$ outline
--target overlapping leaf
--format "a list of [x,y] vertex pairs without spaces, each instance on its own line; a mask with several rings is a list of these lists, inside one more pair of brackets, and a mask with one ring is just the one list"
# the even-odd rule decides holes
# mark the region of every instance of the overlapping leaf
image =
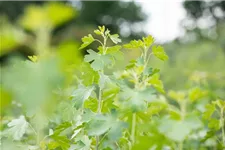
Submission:
[[105,66],[109,65],[111,62],[111,57],[108,55],[101,55],[97,53],[92,50],[87,50],[89,54],[87,55],[85,55],[84,61],[88,62],[92,62],[91,65],[91,66],[95,71],[102,70],[104,67]]
[[83,104],[85,100],[86,100],[90,97],[92,92],[94,89],[94,87],[92,86],[84,87],[86,86],[80,85],[79,88],[74,91],[73,92],[71,96],[73,97],[72,102],[73,100],[74,105],[76,108],[80,108]]

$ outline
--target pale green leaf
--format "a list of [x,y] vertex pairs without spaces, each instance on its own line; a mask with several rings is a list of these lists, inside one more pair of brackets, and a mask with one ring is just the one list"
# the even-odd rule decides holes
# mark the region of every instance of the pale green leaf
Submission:
[[111,62],[111,57],[108,55],[101,55],[97,53],[92,50],[88,50],[88,53],[90,54],[86,55],[85,56],[84,61],[89,62],[94,61],[91,64],[91,66],[95,71],[102,70],[104,67],[105,66],[110,64]]
[[207,91],[205,91],[199,88],[200,87],[196,87],[192,89],[189,91],[189,98],[191,101],[195,101],[204,97],[205,95],[206,97]]
[[6,133],[7,135],[12,136],[14,140],[21,140],[23,136],[26,132],[26,131],[28,128],[29,124],[26,120],[24,116],[21,116],[17,119],[15,119],[10,122],[7,124],[9,128]]
[[146,109],[146,102],[150,102],[154,101],[155,98],[154,89],[150,88],[148,88],[144,90],[134,90],[130,88],[124,87],[126,88],[123,88],[119,96],[120,96],[120,99],[124,107],[125,108],[129,108],[133,110],[133,111],[137,111]]
[[113,42],[113,43],[117,44],[117,43],[121,42],[121,39],[120,39],[118,34],[114,34],[109,36],[110,38]]
[[152,49],[153,54],[158,58],[161,60],[166,61],[164,60],[168,60],[168,57],[164,51],[164,48],[161,46],[156,46],[154,45]]
[[162,81],[159,79],[159,74],[156,74],[152,75],[148,81],[148,83],[154,87],[159,91],[163,93],[164,93],[164,89]]
[[84,36],[82,39],[82,43],[83,42],[80,48],[78,49],[82,49],[86,47],[92,43],[92,41],[93,43],[95,39],[93,38],[91,34],[88,34],[88,36]]
[[89,137],[85,135],[81,136],[80,136],[75,139],[76,143],[77,144],[72,144],[69,149],[70,150],[90,150],[91,149],[91,145],[92,141],[93,140],[89,139]]
[[208,104],[204,107],[206,107],[206,110],[203,114],[203,118],[209,120],[210,120],[212,115],[216,109],[215,105],[211,104]]
[[94,90],[94,86],[90,86],[86,87],[82,85],[81,85],[78,87],[79,88],[74,91],[73,92],[71,96],[73,97],[72,101],[73,101],[75,107],[78,108],[82,107],[83,104],[85,100],[86,100],[90,97],[93,90]]
[[124,49],[125,48],[131,49],[143,47],[144,45],[144,43],[140,40],[133,40],[131,41],[130,42],[130,43],[124,45]]
[[107,53],[106,51],[107,55],[109,53],[114,53],[119,51],[122,47],[119,45],[114,45],[116,46],[108,47],[107,49]]

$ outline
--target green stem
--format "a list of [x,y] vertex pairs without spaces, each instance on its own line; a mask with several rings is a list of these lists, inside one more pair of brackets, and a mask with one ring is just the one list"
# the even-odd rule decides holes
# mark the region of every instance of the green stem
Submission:
[[98,108],[97,111],[100,115],[101,113],[101,100],[102,102],[101,97],[101,91],[102,91],[100,87],[99,92],[98,104]]
[[183,150],[183,142],[182,140],[179,144],[179,150]]
[[105,45],[100,41],[101,40],[96,39],[94,40],[98,42],[103,46]]
[[[180,102],[181,116],[181,120],[182,122],[185,118],[186,114],[186,101],[184,98],[184,100]],[[183,150],[183,142],[185,141],[181,141],[179,144],[179,150]]]
[[[98,100],[98,106],[97,113],[100,114],[101,114],[101,107],[102,103],[101,105],[102,101],[102,90],[100,86],[99,89],[99,93],[98,97],[99,95]],[[105,55],[107,50],[106,46],[106,42],[108,37],[103,34],[102,34],[104,41],[103,43],[100,41],[96,39],[96,41],[100,42],[103,48],[103,55]],[[100,138],[99,136],[96,136],[96,148],[94,149],[98,150],[98,148],[100,144],[101,143]],[[99,72],[104,73],[104,71],[102,70]]]
[[[102,90],[99,86],[99,90],[98,101],[98,106],[97,113],[100,114],[101,114],[101,106],[102,98],[101,100],[102,94]],[[94,149],[98,150],[99,142],[99,136],[96,136],[96,148]]]
[[132,146],[135,142],[135,136],[136,122],[136,113],[133,113],[132,118],[132,125],[131,136]]
[[98,150],[98,148],[99,144],[98,146],[99,140],[99,136],[96,136],[96,145],[95,150]]
[[185,119],[186,111],[186,102],[187,101],[183,100],[180,105],[181,109],[181,115],[182,119],[181,117],[182,121]]
[[224,124],[224,110],[222,107],[221,112],[220,118],[221,124],[222,128],[221,126],[222,130],[222,143],[225,144],[225,137]]

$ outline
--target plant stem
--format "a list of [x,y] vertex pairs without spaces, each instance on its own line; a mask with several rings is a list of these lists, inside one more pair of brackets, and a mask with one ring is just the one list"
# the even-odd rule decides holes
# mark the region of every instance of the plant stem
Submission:
[[96,145],[95,150],[98,150],[98,148],[99,144],[98,146],[99,140],[99,136],[96,136]]
[[182,140],[179,144],[179,150],[183,150],[183,142]]
[[135,136],[136,122],[136,113],[133,113],[132,118],[132,124],[131,137],[132,144],[136,143],[135,142]]
[[225,144],[225,137],[224,124],[224,110],[222,107],[220,117],[221,124],[222,128],[221,126],[222,130],[222,143]]
[[[97,113],[100,114],[101,114],[101,104],[102,98],[101,100],[102,95],[101,97],[102,92],[101,94],[102,90],[99,86],[99,90],[98,101],[98,106]],[[98,150],[99,142],[99,136],[96,136],[96,148],[94,149]]]
[[[184,99],[184,100],[180,102],[181,116],[181,121],[184,121],[186,114],[186,99]],[[184,140],[180,142],[179,145],[179,150],[183,150],[183,144]]]
[[102,102],[101,97],[101,91],[102,91],[100,87],[99,92],[98,105],[98,109],[97,110],[98,114],[101,114],[101,100]]

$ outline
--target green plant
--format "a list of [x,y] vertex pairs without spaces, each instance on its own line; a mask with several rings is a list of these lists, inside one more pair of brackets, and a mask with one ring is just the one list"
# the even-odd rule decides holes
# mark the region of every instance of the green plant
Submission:
[[[224,129],[224,112],[225,105],[224,100],[219,99],[215,101],[211,101],[212,97],[217,97],[209,88],[205,74],[195,75],[191,76],[191,86],[185,90],[173,91],[165,92],[163,83],[160,79],[160,69],[152,67],[150,62],[151,58],[166,61],[168,57],[161,46],[155,44],[152,36],[148,36],[138,40],[132,40],[129,44],[119,45],[122,41],[117,34],[111,34],[110,31],[103,26],[95,30],[93,35],[90,34],[82,38],[82,44],[79,49],[75,43],[71,42],[60,43],[54,47],[56,52],[51,51],[53,47],[48,40],[43,43],[40,37],[47,35],[49,40],[52,28],[71,17],[68,12],[64,20],[47,21],[51,28],[45,33],[39,31],[47,27],[39,25],[44,20],[40,20],[34,25],[25,18],[23,24],[37,35],[33,42],[37,44],[37,56],[29,56],[29,60],[23,61],[14,58],[6,68],[2,68],[3,72],[1,84],[1,94],[4,100],[0,108],[4,110],[1,115],[1,145],[3,149],[55,150],[88,150],[93,149],[97,150],[108,149],[137,150],[154,149],[159,150],[172,149],[176,150],[197,149],[205,150],[210,149],[223,149],[225,140]],[[123,70],[116,71],[114,67],[120,65],[118,62],[123,54],[122,50],[129,50],[140,51],[140,55],[136,59],[129,62]],[[97,49],[87,49],[88,54],[84,56],[84,62],[80,57],[80,51],[90,46],[95,47],[97,44]],[[48,5],[44,7],[46,11],[51,8],[58,8],[61,5],[55,4],[51,7]],[[46,16],[39,11],[35,13],[31,10],[32,14],[42,14],[40,18],[46,20]]]
[[[104,71],[106,67],[112,67],[117,58],[117,53],[121,54],[120,49],[123,47],[119,45],[108,46],[109,42],[108,39],[111,39],[112,43],[117,44],[122,41],[117,34],[110,34],[109,30],[103,26],[93,32],[97,35],[102,37],[102,41],[94,37],[90,34],[81,39],[83,43],[79,49],[83,49],[95,41],[99,43],[98,52],[89,49],[81,68],[85,71],[82,67],[90,65],[84,62],[89,62],[91,67],[89,70],[93,69],[92,80],[86,79],[84,74],[77,74],[76,81],[79,85],[64,96],[69,100],[60,102],[56,109],[52,107],[52,111],[46,116],[51,117],[55,115],[59,117],[59,122],[53,119],[37,127],[37,121],[46,121],[45,116],[40,112],[45,104],[44,100],[52,94],[43,96],[43,92],[47,91],[36,89],[42,97],[35,96],[37,103],[36,107],[31,107],[27,94],[20,93],[16,87],[12,92],[19,98],[19,106],[21,103],[25,110],[25,114],[7,124],[8,128],[3,132],[3,136],[8,136],[17,141],[23,142],[24,140],[37,148],[46,149],[56,149],[54,148],[68,149],[72,146],[72,149],[95,149],[100,149],[109,148],[116,149],[121,147],[132,149],[136,142],[137,134],[137,124],[140,118],[138,113],[143,113],[147,111],[150,105],[156,99],[155,88],[164,93],[162,83],[159,79],[158,73],[160,69],[154,69],[148,66],[148,61],[153,54],[160,59],[164,60],[168,58],[163,50],[161,46],[153,46],[154,39],[150,36],[137,41],[133,41],[123,46],[127,48],[140,48],[143,54],[136,60],[134,60],[127,66],[125,71],[116,73],[113,75],[106,75]],[[32,85],[38,85],[33,80],[31,71],[37,71],[37,67],[44,70],[46,56],[42,58],[42,56],[38,57],[34,56],[29,58],[35,63],[30,62],[19,64],[18,71],[19,77],[27,68],[31,74],[31,81],[25,85],[21,85],[25,90]],[[45,87],[48,87],[48,84],[53,85],[48,80],[37,80],[41,87],[46,83]],[[4,88],[9,90],[11,82],[4,76]],[[47,136],[45,131],[48,127],[49,133]],[[32,139],[36,139],[36,143],[32,143]],[[34,89],[32,88],[28,92],[32,93]],[[52,86],[47,90],[54,90]],[[47,70],[40,71],[45,74]],[[57,75],[55,79],[60,79]],[[37,75],[36,80],[40,77]],[[62,114],[58,113],[63,110]],[[15,79],[15,83],[19,82]],[[149,51],[152,47],[152,52]],[[53,128],[50,127],[52,123]],[[51,81],[55,82],[52,78]],[[47,61],[46,63],[51,63]]]

